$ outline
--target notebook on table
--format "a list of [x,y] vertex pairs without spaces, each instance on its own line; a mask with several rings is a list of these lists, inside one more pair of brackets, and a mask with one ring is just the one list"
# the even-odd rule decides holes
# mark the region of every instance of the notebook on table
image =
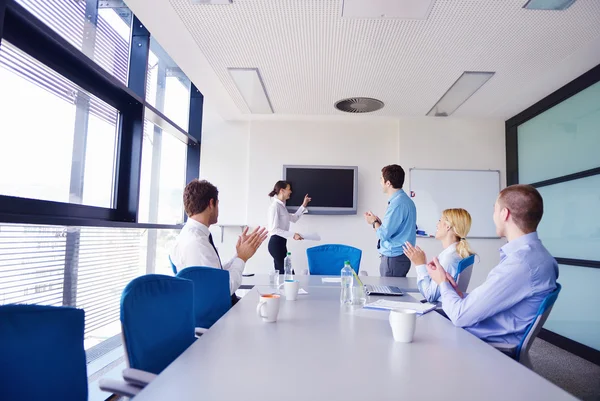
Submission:
[[391,301],[383,299],[379,299],[379,300],[365,305],[364,308],[369,309],[386,310],[401,309],[405,309],[414,310],[418,315],[424,314],[433,310],[436,308],[436,304],[427,303],[411,302],[407,302]]

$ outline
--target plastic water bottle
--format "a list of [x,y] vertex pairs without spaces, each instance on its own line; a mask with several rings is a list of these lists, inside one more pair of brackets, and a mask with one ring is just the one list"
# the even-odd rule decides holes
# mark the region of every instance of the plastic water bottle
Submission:
[[293,280],[293,272],[292,267],[291,252],[288,252],[287,255],[284,260],[284,280]]
[[349,261],[345,261],[344,266],[341,270],[341,293],[340,300],[341,304],[352,304],[352,297],[353,275],[352,268]]

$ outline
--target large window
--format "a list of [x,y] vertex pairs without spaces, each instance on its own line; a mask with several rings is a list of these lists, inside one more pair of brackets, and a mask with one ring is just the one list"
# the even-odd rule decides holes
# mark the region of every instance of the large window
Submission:
[[14,196],[111,208],[113,204],[113,184],[116,152],[118,111],[7,42],[3,41],[0,47],[0,108],[2,117],[0,123],[0,177],[0,194]]
[[186,130],[188,126],[191,82],[187,77],[157,42],[151,37],[150,48],[150,52],[148,60],[146,101],[163,113],[177,125]]
[[85,310],[85,343],[90,400],[107,399],[94,382],[111,370],[125,367],[120,331],[120,300],[123,289],[133,278],[146,273],[172,274],[168,255],[183,222],[182,196],[186,181],[199,175],[199,147],[203,97],[168,54],[153,40],[144,26],[121,1],[79,0],[16,0],[0,3],[0,82],[0,254],[0,304],[19,303],[73,306]]
[[129,53],[129,43],[131,28],[132,14],[122,1],[84,0],[17,0],[19,3],[54,31],[123,83],[127,85],[127,80]]
[[[539,238],[559,263],[559,281],[563,287],[555,306],[544,327],[552,332],[596,350],[600,352],[600,324],[596,306],[600,301],[600,292],[596,291],[600,274],[600,151],[600,65],[526,111],[507,122],[507,167],[510,184],[519,183],[535,185],[544,199],[544,216],[538,228]],[[579,345],[571,349],[590,359],[593,351]]]
[[144,223],[183,224],[183,190],[185,185],[186,159],[187,146],[175,137],[166,133],[158,126],[146,121],[144,127],[144,135],[142,155],[141,182],[139,210],[139,221]]

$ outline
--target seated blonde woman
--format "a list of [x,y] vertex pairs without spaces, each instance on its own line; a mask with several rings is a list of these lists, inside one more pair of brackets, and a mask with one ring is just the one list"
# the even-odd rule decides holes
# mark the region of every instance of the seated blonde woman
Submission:
[[[438,260],[450,277],[455,277],[458,267],[459,261],[475,253],[471,250],[466,238],[470,230],[472,221],[470,215],[465,209],[447,209],[442,212],[441,217],[437,224],[437,229],[434,237],[442,242],[443,250],[438,256]],[[425,253],[418,247],[414,247],[409,243],[404,244],[404,253],[416,267],[417,277],[417,283],[420,293],[425,297],[428,302],[437,302],[440,297],[440,290],[437,284],[430,278],[426,267],[427,261]]]

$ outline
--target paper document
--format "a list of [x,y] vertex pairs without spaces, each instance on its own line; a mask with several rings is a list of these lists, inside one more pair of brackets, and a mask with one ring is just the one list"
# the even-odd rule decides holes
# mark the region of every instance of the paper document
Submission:
[[320,241],[321,239],[320,235],[317,233],[307,233],[301,234],[303,233],[299,234],[302,236],[304,240]]
[[332,277],[328,278],[322,278],[322,282],[325,283],[341,283],[341,277]]
[[392,301],[380,299],[372,303],[364,305],[364,308],[371,309],[387,310],[398,309],[407,309],[416,311],[419,314],[424,314],[436,308],[435,304],[428,303]]
[[301,288],[300,288],[298,292],[299,295],[305,295],[309,293],[305,290]]

